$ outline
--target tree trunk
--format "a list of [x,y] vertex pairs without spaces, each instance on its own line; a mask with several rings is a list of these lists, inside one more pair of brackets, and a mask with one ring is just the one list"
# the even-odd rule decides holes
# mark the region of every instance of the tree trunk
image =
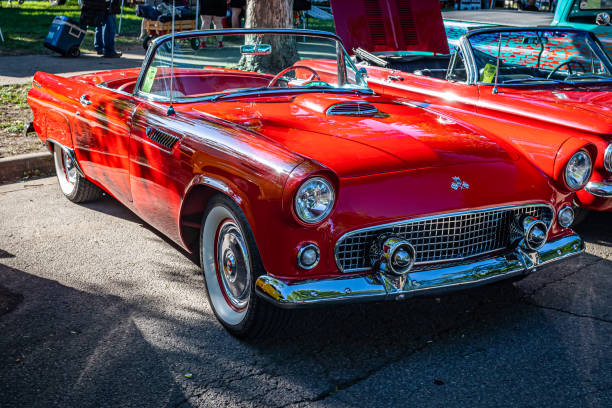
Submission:
[[293,0],[247,0],[246,9],[246,15],[245,28],[291,28],[293,25]]
[[[243,55],[240,64],[241,68],[245,70],[275,74],[281,70],[294,64],[299,58],[297,52],[295,36],[272,35],[260,36],[249,35],[246,39],[246,44],[270,44],[273,52],[269,55]],[[293,0],[247,0],[245,28],[293,28]]]

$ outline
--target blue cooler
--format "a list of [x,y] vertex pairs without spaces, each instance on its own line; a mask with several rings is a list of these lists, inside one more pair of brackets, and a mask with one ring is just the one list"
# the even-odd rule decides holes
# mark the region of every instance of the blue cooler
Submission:
[[79,23],[65,16],[56,16],[53,21],[44,42],[45,47],[59,53],[64,56],[77,57],[81,54],[79,48],[87,31],[80,27]]

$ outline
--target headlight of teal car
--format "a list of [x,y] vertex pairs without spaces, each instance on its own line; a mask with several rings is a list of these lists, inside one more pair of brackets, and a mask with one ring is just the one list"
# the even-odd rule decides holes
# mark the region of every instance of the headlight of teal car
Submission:
[[306,180],[298,189],[294,200],[294,207],[295,213],[299,220],[306,223],[311,224],[319,222],[326,218],[331,212],[335,199],[335,193],[332,184],[326,179],[322,177],[314,177]]
[[565,181],[568,187],[573,190],[580,190],[587,184],[591,176],[592,170],[592,162],[588,153],[584,150],[580,150],[571,157],[566,166],[565,173]]

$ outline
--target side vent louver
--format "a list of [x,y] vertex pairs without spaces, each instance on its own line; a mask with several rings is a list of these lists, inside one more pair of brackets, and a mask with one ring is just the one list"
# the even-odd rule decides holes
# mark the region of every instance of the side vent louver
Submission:
[[146,127],[146,133],[148,138],[158,144],[171,150],[178,140],[178,137],[174,136],[156,129],[150,127]]
[[374,105],[364,102],[348,102],[344,103],[338,103],[331,106],[327,109],[326,114],[329,115],[356,116],[374,116],[379,113],[378,109]]

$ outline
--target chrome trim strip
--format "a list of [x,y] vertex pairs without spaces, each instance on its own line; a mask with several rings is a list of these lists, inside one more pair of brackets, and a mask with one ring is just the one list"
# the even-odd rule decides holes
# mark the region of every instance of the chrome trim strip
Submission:
[[582,253],[585,249],[584,242],[576,233],[550,242],[538,251],[528,252],[518,249],[501,256],[462,265],[418,272],[411,272],[401,278],[374,272],[341,276],[333,278],[296,281],[286,281],[267,275],[260,276],[256,282],[256,293],[264,299],[281,308],[296,308],[324,304],[388,300],[403,300],[414,296],[447,292],[477,286],[534,272],[538,267]]
[[602,182],[590,182],[585,186],[585,190],[595,196],[599,197],[608,198],[612,198],[612,183]]
[[[401,224],[414,223],[443,217],[458,216],[469,214],[473,214],[485,212],[516,209],[528,207],[547,207],[550,209],[552,216],[547,232],[549,232],[552,225],[556,219],[556,214],[552,205],[545,203],[532,203],[530,204],[502,206],[485,208],[477,210],[469,210],[465,211],[444,213],[423,217],[404,220],[363,228],[347,232],[338,239],[334,247],[334,256],[336,265],[341,272],[344,272],[338,258],[338,251],[339,243],[348,237],[352,235],[375,230],[389,228]],[[493,251],[485,252],[466,258],[455,258],[446,262],[460,261],[485,255],[500,251],[494,249]],[[436,263],[440,263],[443,261],[430,261],[426,262],[419,262],[414,265],[416,266]],[[351,273],[360,271],[369,270],[369,268],[355,268],[350,271]]]
[[48,145],[53,144],[63,149],[70,158],[75,165],[75,167],[77,171],[81,177],[85,177],[84,173],[81,168],[76,157],[74,150],[65,146],[54,140],[49,138],[47,138],[46,142]]

